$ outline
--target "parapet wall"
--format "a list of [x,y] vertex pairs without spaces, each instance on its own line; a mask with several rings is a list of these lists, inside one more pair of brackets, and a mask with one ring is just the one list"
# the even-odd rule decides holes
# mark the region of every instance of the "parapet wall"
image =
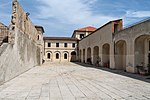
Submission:
[[0,48],[0,53],[1,51],[0,58],[0,84],[2,84],[7,81],[8,81],[13,78],[30,69],[31,68],[40,64],[40,56],[41,48],[37,45],[36,40],[36,36],[38,33],[38,32],[35,27],[29,19],[17,0],[13,0],[13,5],[12,3],[13,10],[11,24],[9,34],[9,43],[7,44],[2,44],[2,46]]

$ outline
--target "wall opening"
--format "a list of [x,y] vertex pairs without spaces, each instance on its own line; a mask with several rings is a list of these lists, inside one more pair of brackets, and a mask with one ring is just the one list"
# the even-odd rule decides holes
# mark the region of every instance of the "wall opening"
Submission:
[[97,46],[96,45],[93,49],[93,64],[98,64],[100,58],[99,57],[99,47]]
[[87,50],[87,62],[88,64],[92,64],[91,52],[91,48],[89,47]]
[[49,53],[47,53],[47,59],[51,59],[51,54]]
[[125,70],[126,70],[126,59],[127,49],[126,42],[123,40],[121,40],[117,42],[116,45],[115,59],[116,65],[116,69]]
[[71,62],[73,62],[77,61],[76,58],[76,52],[74,51],[72,52],[71,53]]
[[146,69],[144,70],[148,69],[147,66],[150,62],[150,35],[143,35],[139,36],[139,37],[135,39],[135,49],[134,47],[135,53],[135,57],[134,55],[135,59],[135,66],[143,66],[143,69]]
[[56,59],[59,59],[59,53],[56,53]]
[[68,59],[68,56],[66,52],[64,55],[64,59]]
[[104,67],[111,67],[109,66],[110,64],[110,45],[108,44],[104,44],[102,47],[102,63]]

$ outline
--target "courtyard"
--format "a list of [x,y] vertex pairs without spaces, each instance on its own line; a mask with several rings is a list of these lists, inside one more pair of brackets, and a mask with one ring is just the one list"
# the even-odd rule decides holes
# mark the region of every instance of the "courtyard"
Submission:
[[43,64],[45,65],[35,67],[26,72],[19,76],[11,80],[0,86],[0,100],[149,100],[150,98],[150,83],[139,80],[122,75],[117,74],[107,71],[86,66],[79,65],[74,63],[62,63],[60,64],[52,63],[50,64]]

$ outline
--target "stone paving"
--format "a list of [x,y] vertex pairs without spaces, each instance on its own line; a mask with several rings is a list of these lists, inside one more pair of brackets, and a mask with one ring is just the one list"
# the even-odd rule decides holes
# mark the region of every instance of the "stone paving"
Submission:
[[83,66],[71,63],[66,63],[68,64],[46,64],[40,67],[35,67],[32,69],[19,76],[8,82],[3,85],[0,86],[0,100],[150,100],[150,83],[134,79],[124,76],[118,75],[113,73],[98,69]]

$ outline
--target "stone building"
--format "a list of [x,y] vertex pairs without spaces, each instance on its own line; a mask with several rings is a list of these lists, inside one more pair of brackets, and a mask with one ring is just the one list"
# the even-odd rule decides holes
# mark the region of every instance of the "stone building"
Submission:
[[108,67],[114,69],[124,70],[128,72],[136,73],[137,71],[137,66],[142,66],[146,72],[148,68],[147,66],[150,62],[150,19],[145,20],[127,28],[123,29],[122,24],[122,20],[121,19],[117,20],[111,21],[99,28],[91,34],[87,36],[79,41],[79,60],[80,58],[81,62],[88,63],[97,64],[101,66]]
[[8,36],[9,28],[5,25],[2,23],[0,23],[0,46],[3,41],[6,42],[8,41]]
[[[2,42],[1,46],[0,47],[0,85],[6,82],[28,70],[34,67],[35,66],[42,64],[43,44],[44,44],[43,39],[43,34],[44,30],[43,27],[39,26],[35,26],[32,22],[29,17],[29,13],[26,13],[23,9],[19,2],[16,0],[12,0],[12,12],[10,24],[10,25],[8,29],[5,25],[1,24],[1,29],[2,29],[0,33],[2,32],[2,37],[7,37],[8,35],[7,42],[7,43]],[[7,32],[8,30],[8,34]]]
[[44,37],[44,43],[45,59],[44,57],[45,62],[68,62],[72,61],[73,62],[78,60],[78,40],[77,38],[61,37]]
[[87,26],[89,27],[86,27],[75,30],[74,31],[72,35],[72,38],[76,38],[80,40],[90,34],[96,30],[96,28],[91,26]]

